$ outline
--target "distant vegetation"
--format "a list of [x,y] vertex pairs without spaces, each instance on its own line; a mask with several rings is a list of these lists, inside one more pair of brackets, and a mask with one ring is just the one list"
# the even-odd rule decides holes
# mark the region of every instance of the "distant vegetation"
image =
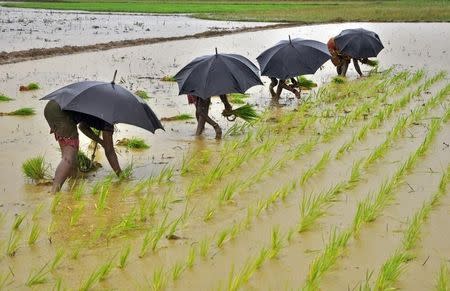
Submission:
[[117,12],[169,13],[190,13],[199,18],[227,20],[262,21],[313,23],[359,21],[385,21],[389,22],[402,21],[450,21],[450,1],[424,1],[414,0],[392,1],[288,1],[250,1],[236,0],[232,2],[222,1],[181,1],[173,0],[164,2],[152,0],[138,0],[131,4],[127,1],[122,0],[98,1],[72,1],[33,2],[29,1],[24,3],[10,2],[1,5],[9,7],[74,10]]

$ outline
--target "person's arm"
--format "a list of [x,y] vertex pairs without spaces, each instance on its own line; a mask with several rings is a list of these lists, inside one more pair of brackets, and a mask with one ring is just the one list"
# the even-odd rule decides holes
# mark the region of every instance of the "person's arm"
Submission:
[[353,62],[355,69],[362,78],[363,74],[362,73],[357,59],[353,58]]
[[103,146],[104,141],[97,135],[93,132],[91,128],[85,123],[80,121],[79,126],[78,126],[82,133],[92,140],[98,143]]
[[117,175],[118,176],[120,175],[122,171],[120,167],[116,153],[114,149],[113,138],[112,139],[113,133],[113,131],[102,131],[103,141],[102,147],[104,148],[105,154],[110,165],[114,171]]
[[226,109],[223,111],[232,111],[232,106],[229,102],[226,94],[224,94],[219,96],[224,105],[224,109]]

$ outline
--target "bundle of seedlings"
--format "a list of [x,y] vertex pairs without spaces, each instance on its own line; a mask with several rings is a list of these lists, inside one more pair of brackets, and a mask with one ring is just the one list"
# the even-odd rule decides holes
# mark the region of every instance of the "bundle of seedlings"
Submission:
[[298,76],[297,79],[298,85],[300,89],[305,90],[309,90],[315,87],[317,87],[317,83],[316,83],[311,80],[307,79],[303,76]]
[[231,93],[229,94],[228,95],[228,99],[230,103],[239,104],[245,104],[245,99],[249,97],[250,96],[246,94],[236,93]]
[[40,89],[40,87],[38,83],[30,83],[26,86],[22,85],[19,87],[19,91],[28,91]]
[[169,117],[163,117],[159,120],[162,121],[180,121],[189,120],[195,118],[190,114],[185,113],[181,114]]
[[170,82],[176,82],[176,78],[175,80],[174,76],[165,76],[161,78],[161,81]]
[[99,163],[94,161],[95,151],[91,159],[81,150],[79,150],[77,154],[77,161],[78,169],[79,171],[84,173],[96,170],[103,166]]
[[374,67],[378,66],[379,63],[378,60],[371,60],[369,59],[363,63],[369,66]]
[[49,164],[45,162],[44,156],[36,156],[38,157],[27,159],[22,165],[22,171],[25,176],[33,181],[38,184],[42,184],[47,183],[51,180],[51,176],[49,173],[50,166]]
[[10,112],[0,112],[0,116],[28,116],[33,115],[35,114],[35,110],[33,108],[25,107],[26,108],[21,108],[17,110]]
[[0,102],[4,102],[13,100],[13,99],[6,95],[0,93]]
[[142,99],[149,99],[150,97],[146,91],[142,90],[138,90],[135,92],[135,96],[136,95]]
[[140,138],[134,137],[130,138],[124,138],[116,142],[116,144],[120,146],[124,146],[130,149],[148,149],[150,146],[146,144],[144,140]]
[[260,117],[259,116],[254,108],[254,106],[247,104],[233,110],[226,112],[222,112],[222,115],[226,117],[229,121],[233,121],[238,117],[246,121],[247,122],[251,122],[256,120]]

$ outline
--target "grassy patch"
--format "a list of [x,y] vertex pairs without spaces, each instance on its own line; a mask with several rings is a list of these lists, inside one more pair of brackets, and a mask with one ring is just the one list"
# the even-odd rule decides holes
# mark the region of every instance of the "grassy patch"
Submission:
[[448,1],[420,1],[416,0],[396,1],[316,1],[247,1],[239,0],[231,2],[222,1],[218,2],[210,1],[170,1],[142,0],[134,1],[132,5],[126,2],[96,1],[78,0],[80,1],[54,2],[39,2],[7,3],[3,6],[14,7],[50,9],[119,12],[168,13],[190,13],[197,17],[202,18],[227,20],[265,21],[313,23],[335,22],[366,21],[447,21],[450,17],[450,6]]
[[30,83],[27,85],[21,85],[19,89],[19,91],[30,91],[40,89],[40,87],[38,83]]
[[34,181],[38,181],[43,179],[47,179],[50,177],[49,170],[50,166],[45,161],[44,156],[37,156],[39,157],[32,158],[25,161],[22,165],[22,171],[24,175],[28,178],[32,179]]
[[0,95],[0,102],[5,102],[13,100],[13,99],[5,95],[1,94]]
[[146,149],[150,148],[150,146],[146,144],[144,140],[140,138],[134,137],[133,137],[129,139],[127,138],[123,138],[123,139],[118,141],[117,144],[117,145],[122,146],[124,146],[130,149]]
[[26,108],[21,108],[11,112],[4,113],[0,112],[0,116],[28,116],[33,115],[35,114],[35,110],[33,108],[25,107]]
[[159,120],[163,121],[179,121],[190,120],[194,118],[191,114],[183,113],[185,114],[181,114],[169,117],[164,117]]
[[249,95],[248,94],[232,93],[230,94],[228,94],[228,100],[230,103],[239,104],[246,104],[245,99],[249,97]]
[[176,82],[176,80],[174,76],[165,76],[161,78],[161,81],[170,82]]
[[150,97],[146,91],[142,90],[138,90],[135,92],[135,96],[136,95],[141,98],[144,99],[149,99]]

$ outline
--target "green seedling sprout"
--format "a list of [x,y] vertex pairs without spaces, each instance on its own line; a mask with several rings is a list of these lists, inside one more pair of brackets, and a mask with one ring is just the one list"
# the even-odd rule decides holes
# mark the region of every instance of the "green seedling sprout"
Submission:
[[76,201],[79,201],[84,193],[85,193],[86,186],[86,182],[83,181],[78,183],[77,184],[73,191],[73,196]]
[[208,255],[210,247],[210,239],[208,238],[206,238],[201,241],[200,240],[199,247],[199,253],[202,258],[202,259],[206,259]]
[[25,176],[30,179],[36,182],[37,181],[45,179],[49,179],[51,177],[49,173],[50,166],[49,164],[45,162],[44,156],[41,155],[34,158],[27,159],[22,165],[22,171]]
[[173,281],[177,281],[181,276],[185,269],[185,264],[182,262],[177,262],[172,268],[172,279]]
[[[436,282],[436,291],[448,291],[450,288],[450,273],[446,262],[442,262],[441,265]],[[1,284],[0,286],[1,288]]]
[[208,221],[209,221],[214,217],[216,209],[214,206],[209,206],[206,210],[203,216],[203,221],[207,222]]
[[240,185],[240,183],[238,180],[237,182],[233,182],[226,185],[224,189],[220,192],[219,197],[218,196],[219,203],[223,204],[225,203],[232,202],[232,200],[234,196],[237,192]]
[[193,266],[195,262],[196,254],[196,247],[192,245],[189,251],[188,256],[186,260],[186,267],[189,269],[191,269]]
[[132,162],[126,166],[122,171],[119,176],[119,180],[121,181],[130,180],[132,177],[134,169],[134,166]]
[[31,271],[25,284],[26,286],[31,287],[35,285],[42,284],[46,283],[48,281],[48,277],[47,277],[50,271],[48,267],[50,262],[46,262],[41,268],[36,271]]
[[11,230],[10,233],[6,248],[6,254],[11,257],[15,255],[19,247],[19,244],[20,236],[18,232],[14,230]]
[[55,256],[51,262],[49,267],[50,271],[54,271],[62,262],[62,260],[64,256],[64,251],[61,247],[60,249],[58,249],[55,255]]
[[255,268],[255,269],[259,270],[266,260],[270,257],[271,253],[271,251],[265,247],[262,247],[258,255],[255,259],[255,264],[254,262]]
[[229,235],[230,231],[229,229],[223,229],[219,234],[217,239],[216,244],[218,248],[221,248]]
[[18,214],[17,216],[16,214],[14,221],[12,225],[12,229],[15,230],[19,229],[19,228],[26,216],[26,214]]
[[82,291],[87,291],[89,290],[99,281],[100,273],[98,270],[94,270],[86,280],[81,286],[79,290]]
[[28,240],[28,245],[32,246],[33,245],[35,244],[40,235],[41,231],[40,227],[38,223],[34,223],[30,232],[30,234]]
[[403,268],[403,264],[407,262],[412,259],[411,255],[400,251],[396,251],[382,266],[374,287],[375,290],[389,290],[393,289],[393,283],[397,280],[400,275]]
[[110,179],[106,179],[106,180],[102,182],[100,188],[99,195],[96,207],[97,207],[97,212],[102,212],[106,206],[106,203],[108,198],[111,185],[111,181]]
[[14,282],[13,275],[10,270],[10,272],[6,274],[0,274],[0,290],[4,290],[6,287],[10,285]]
[[98,280],[100,281],[104,281],[109,275],[113,267],[113,258],[111,258],[104,264],[100,266],[97,272],[98,272]]
[[167,275],[163,268],[162,267],[158,267],[158,268],[154,270],[152,278],[151,287],[153,291],[155,291],[164,290],[167,284]]
[[272,259],[278,256],[279,253],[283,247],[282,240],[279,228],[279,226],[277,226],[272,229],[271,240],[271,246],[269,254],[269,258]]
[[330,153],[329,151],[325,153],[324,153],[320,160],[313,166],[304,172],[299,181],[301,185],[303,185],[313,176],[324,169],[328,163],[330,159]]
[[80,217],[83,212],[85,207],[84,203],[82,203],[79,205],[74,207],[72,213],[71,217],[70,218],[70,226],[74,226],[77,225],[78,222]]

